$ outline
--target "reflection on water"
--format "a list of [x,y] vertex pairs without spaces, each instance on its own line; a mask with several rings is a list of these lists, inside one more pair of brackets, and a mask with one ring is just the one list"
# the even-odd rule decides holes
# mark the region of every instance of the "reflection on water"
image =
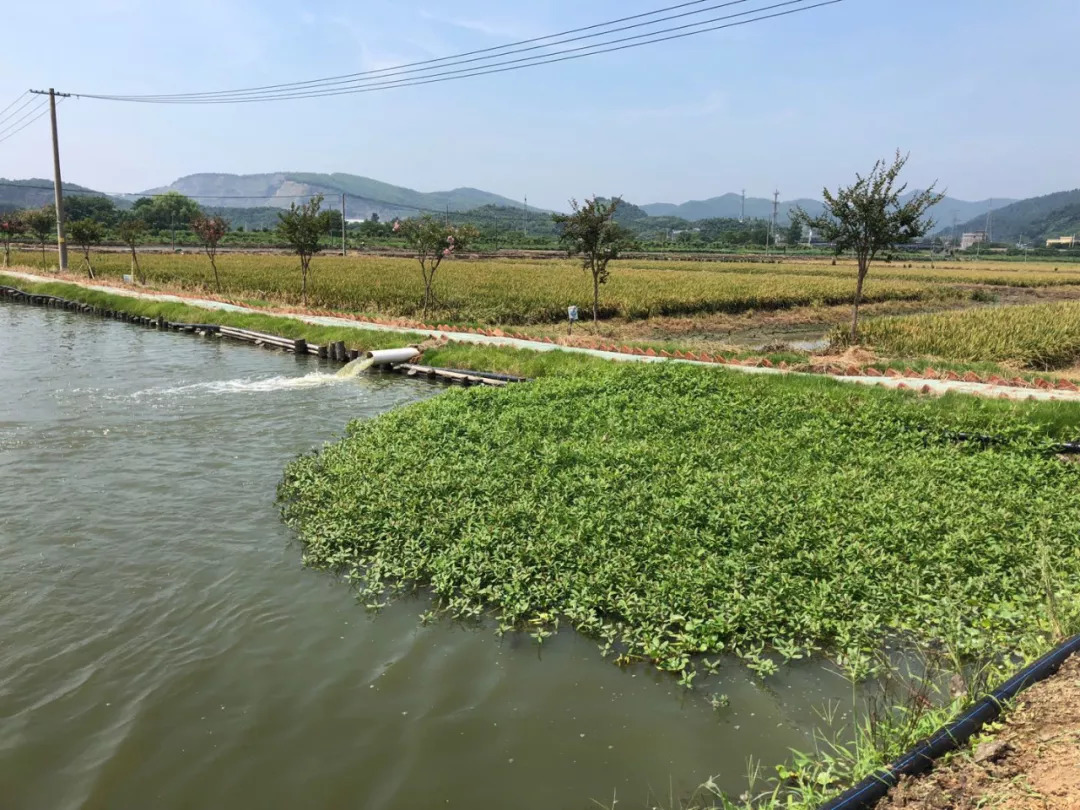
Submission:
[[[443,391],[422,381],[382,375],[340,379],[317,360],[10,304],[0,304],[0,643],[0,804],[5,810],[81,808],[388,808],[447,807],[584,808],[615,793],[621,807],[644,807],[648,794],[686,793],[710,776],[735,793],[743,789],[749,755],[769,765],[786,759],[789,746],[804,746],[826,699],[848,700],[848,685],[816,664],[802,663],[761,684],[731,662],[706,689],[687,692],[648,667],[619,668],[601,657],[594,642],[564,630],[538,649],[527,636],[497,637],[489,625],[466,626],[446,620],[422,626],[423,596],[405,599],[374,615],[357,605],[342,580],[301,568],[299,549],[279,520],[273,495],[286,461],[340,435],[348,419],[365,418]],[[714,712],[706,701],[710,692],[728,694],[731,706]]]

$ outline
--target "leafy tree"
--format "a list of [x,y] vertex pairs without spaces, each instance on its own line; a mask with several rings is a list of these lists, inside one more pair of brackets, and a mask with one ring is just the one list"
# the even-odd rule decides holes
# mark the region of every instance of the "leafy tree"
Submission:
[[290,206],[289,210],[278,214],[279,221],[277,231],[279,238],[289,246],[300,258],[302,278],[302,303],[307,306],[307,284],[310,262],[314,254],[322,250],[321,239],[327,223],[320,210],[324,195],[318,194],[298,207],[294,201]]
[[416,254],[421,270],[425,289],[423,305],[425,319],[435,299],[433,292],[433,284],[436,273],[443,259],[466,249],[479,235],[475,228],[468,225],[456,226],[450,225],[427,214],[418,219],[412,219],[401,222],[395,222],[393,230],[401,235]]
[[176,226],[188,226],[193,219],[201,213],[201,208],[194,200],[175,191],[170,191],[158,196],[141,198],[134,203],[132,211],[152,230],[159,231],[170,230],[174,242]]
[[0,214],[0,241],[2,241],[4,246],[4,267],[10,266],[10,250],[11,242],[26,231],[26,224],[23,217],[14,211],[8,213]]
[[380,222],[380,217],[377,212],[373,212],[370,216],[369,221],[376,224]]
[[142,273],[137,258],[136,246],[147,229],[146,222],[133,213],[129,213],[122,218],[117,226],[117,236],[130,249],[132,264],[132,270],[138,277],[141,283],[145,283],[145,277]]
[[204,249],[211,263],[214,273],[217,291],[221,292],[220,276],[216,264],[216,255],[219,242],[229,230],[229,222],[221,216],[208,216],[200,214],[193,219],[191,224],[193,230],[203,243]]
[[927,210],[942,200],[945,195],[934,192],[935,182],[929,189],[916,193],[904,204],[899,200],[906,190],[906,183],[897,185],[897,178],[910,157],[897,151],[891,164],[879,159],[867,176],[857,175],[854,185],[839,188],[835,195],[827,189],[822,190],[826,209],[820,216],[812,217],[799,207],[792,213],[795,218],[818,233],[827,241],[834,243],[837,254],[851,249],[856,257],[858,270],[850,337],[853,342],[858,338],[858,317],[864,281],[874,258],[882,251],[925,235],[933,226],[932,220],[925,217]]
[[104,229],[101,223],[93,219],[86,218],[74,220],[70,223],[68,231],[72,241],[79,246],[83,253],[85,266],[90,279],[95,278],[90,258],[90,247],[101,242],[104,234]]
[[793,217],[784,237],[788,247],[797,246],[802,239],[803,233],[803,224]]
[[67,220],[73,222],[77,220],[92,219],[107,227],[114,225],[118,220],[120,212],[113,200],[104,196],[80,194],[75,194],[64,198],[65,216]]
[[40,245],[42,257],[42,267],[46,266],[45,244],[56,230],[56,219],[55,212],[52,206],[46,206],[39,209],[33,209],[24,213],[24,218],[27,228]]
[[608,204],[594,197],[585,200],[585,205],[579,205],[576,199],[569,201],[574,212],[568,215],[558,214],[553,215],[554,222],[561,227],[560,241],[565,245],[570,256],[581,255],[583,269],[590,271],[593,279],[593,320],[596,325],[599,319],[599,286],[607,282],[609,276],[608,263],[618,257],[620,250],[631,245],[633,241],[632,234],[613,220],[622,200],[616,196]]

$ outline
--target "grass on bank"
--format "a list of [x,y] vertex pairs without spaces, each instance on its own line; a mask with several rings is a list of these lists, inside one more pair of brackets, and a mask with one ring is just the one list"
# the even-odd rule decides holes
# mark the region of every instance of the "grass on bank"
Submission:
[[[362,325],[335,327],[318,326],[293,318],[257,313],[233,313],[176,303],[156,302],[125,295],[113,294],[64,282],[34,282],[11,276],[3,276],[0,270],[0,283],[30,292],[40,292],[111,309],[152,317],[159,314],[171,321],[217,323],[295,338],[302,337],[317,345],[333,341],[344,341],[350,349],[366,350],[421,343],[425,336],[409,332],[397,333],[366,329]],[[423,362],[433,365],[467,370],[496,372],[533,378],[600,367],[609,362],[588,355],[561,351],[536,351],[455,342],[424,351]],[[959,362],[936,357],[898,358],[880,357],[866,364],[879,370],[912,368],[918,372],[931,366],[940,371],[951,370],[961,373],[970,370],[986,375],[995,374],[1005,378],[1035,376],[1018,370],[1017,362],[994,363],[982,361]],[[813,360],[809,354],[789,351],[756,352],[750,351],[726,351],[728,358],[767,358],[775,365],[785,362],[794,368],[805,367]],[[666,341],[631,341],[635,346],[676,351],[690,348],[685,344]],[[246,304],[268,306],[270,302],[247,300]]]
[[254,313],[239,313],[193,306],[184,303],[156,301],[103,292],[94,289],[61,282],[34,282],[0,273],[0,284],[17,288],[29,293],[51,295],[104,308],[152,318],[162,317],[173,322],[217,324],[263,332],[293,339],[304,338],[310,343],[320,345],[343,340],[349,349],[366,350],[389,348],[421,343],[426,337],[416,333],[396,333],[352,327],[320,326],[292,318]]

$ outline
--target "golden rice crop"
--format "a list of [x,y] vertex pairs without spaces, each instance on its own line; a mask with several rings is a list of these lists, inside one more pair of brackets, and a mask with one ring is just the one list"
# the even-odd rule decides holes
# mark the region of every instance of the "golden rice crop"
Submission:
[[[690,270],[642,269],[617,262],[609,282],[601,290],[602,317],[647,318],[653,316],[774,309],[816,304],[841,304],[851,302],[854,284],[851,278],[771,272],[703,273]],[[564,320],[568,305],[577,305],[584,314],[591,311],[591,280],[578,263],[570,261],[464,260],[447,260],[439,270],[434,287],[440,304],[429,320],[515,324]],[[418,266],[413,259],[369,256],[344,257],[324,255],[314,259],[309,284],[309,303],[315,307],[404,316],[415,316],[421,311],[422,283]],[[225,254],[217,257],[225,292],[238,297],[298,303],[300,290],[298,260],[288,255]],[[150,283],[174,285],[188,289],[213,289],[213,277],[208,259],[198,255],[143,254],[139,259]],[[927,282],[871,280],[864,291],[868,300],[916,300],[957,294]],[[130,259],[120,252],[95,257],[95,269],[99,275],[116,276],[130,271]],[[22,254],[19,260],[32,265],[37,261],[33,254]]]
[[892,317],[866,321],[860,328],[863,342],[886,353],[903,356],[937,356],[962,361],[985,361],[1015,363],[1031,369],[1046,370],[1062,368],[1080,361],[1080,302],[1056,302],[1036,305],[987,308],[925,315]]
[[[1080,265],[1055,266],[1051,263],[1039,262],[1022,263],[940,264],[918,263],[906,268],[900,262],[888,263],[879,260],[871,266],[869,278],[915,281],[944,284],[980,284],[1011,287],[1039,287],[1063,285],[1080,285]],[[824,261],[780,262],[774,265],[731,262],[630,260],[624,264],[635,269],[658,270],[694,270],[721,273],[750,273],[812,275],[841,278],[855,278],[856,267],[852,261],[842,260],[834,266]]]

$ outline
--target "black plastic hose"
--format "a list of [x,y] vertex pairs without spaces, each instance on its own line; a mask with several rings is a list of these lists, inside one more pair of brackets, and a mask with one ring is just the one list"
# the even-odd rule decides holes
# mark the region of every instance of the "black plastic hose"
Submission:
[[942,728],[884,769],[871,774],[839,796],[822,805],[818,810],[869,810],[897,784],[901,776],[908,775],[914,776],[929,771],[938,758],[961,747],[987,723],[1000,716],[1004,704],[1028,687],[1053,675],[1071,655],[1080,651],[1080,635],[1076,635],[1021,671],[988,696],[984,697],[953,722]]

